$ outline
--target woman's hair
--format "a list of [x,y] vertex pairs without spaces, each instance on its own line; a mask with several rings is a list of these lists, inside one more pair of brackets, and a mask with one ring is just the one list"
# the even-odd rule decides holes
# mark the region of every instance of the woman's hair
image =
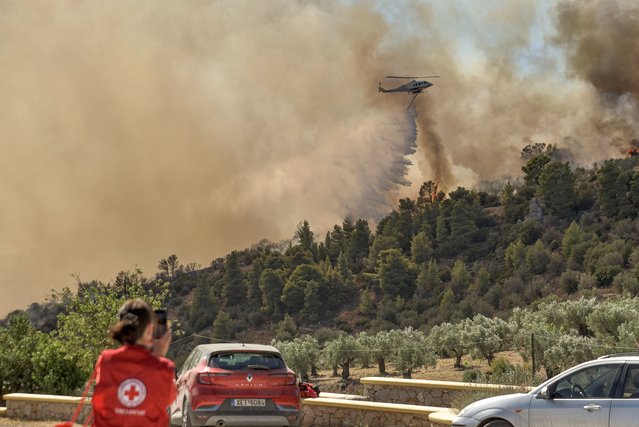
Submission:
[[134,299],[126,301],[118,312],[119,320],[111,329],[109,333],[110,337],[122,344],[128,344],[132,345],[136,343],[138,339],[142,337],[149,323],[152,322],[154,314],[150,306],[144,301],[140,299]]

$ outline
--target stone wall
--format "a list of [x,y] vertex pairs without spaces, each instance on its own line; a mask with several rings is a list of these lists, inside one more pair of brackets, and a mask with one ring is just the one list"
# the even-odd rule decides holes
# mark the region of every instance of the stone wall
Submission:
[[399,386],[390,388],[386,386],[374,384],[369,384],[364,386],[364,391],[369,397],[370,401],[379,402],[401,403],[417,405],[430,405],[435,406],[450,407],[456,393],[460,393],[462,391],[443,389],[426,389],[417,387]]
[[366,427],[382,426],[386,427],[397,426],[418,426],[422,427],[430,425],[430,423],[427,415],[407,414],[356,409],[350,409],[338,407],[316,406],[304,406],[303,413],[302,426],[307,427],[313,426],[322,427]]
[[351,401],[340,399],[321,398],[305,399],[303,403],[303,411],[302,426],[322,426],[330,427],[335,426],[344,427],[351,426],[355,427],[394,426],[430,426],[429,415],[447,409],[439,407],[408,405],[377,402]]
[[[75,397],[23,394],[19,393],[4,395],[6,402],[6,417],[15,419],[36,420],[70,421],[74,413],[81,398]],[[79,422],[83,422],[92,408],[89,400],[83,407],[79,417]]]
[[[371,402],[385,402],[432,406],[451,407],[455,397],[461,393],[474,392],[472,391],[492,392],[496,395],[507,393],[521,392],[522,388],[515,388],[511,386],[455,382],[388,378],[369,377],[361,379],[364,390],[364,394],[368,396]],[[531,389],[527,387],[524,391]]]

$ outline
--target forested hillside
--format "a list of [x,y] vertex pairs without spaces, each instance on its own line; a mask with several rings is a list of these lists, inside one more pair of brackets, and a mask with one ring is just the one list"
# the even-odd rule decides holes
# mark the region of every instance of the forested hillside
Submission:
[[[159,261],[158,273],[148,279],[139,272],[120,272],[112,283],[78,283],[77,289],[52,294],[49,301],[9,315],[0,331],[3,347],[0,351],[0,373],[4,390],[70,392],[79,385],[99,350],[109,344],[103,336],[120,301],[136,294],[151,298],[155,306],[168,306],[176,334],[171,354],[178,363],[193,346],[211,339],[268,342],[275,338],[283,344],[303,335],[320,346],[337,340],[339,332],[367,332],[368,336],[394,330],[421,336],[434,335],[445,321],[449,330],[463,322],[506,319],[523,325],[536,308],[546,309],[567,299],[592,308],[596,301],[618,295],[633,297],[639,295],[639,156],[613,159],[582,169],[564,161],[566,152],[538,143],[522,149],[522,178],[507,182],[494,191],[460,188],[445,194],[435,182],[424,182],[416,199],[401,199],[396,209],[373,226],[365,219],[346,219],[324,235],[303,220],[291,242],[277,245],[264,241],[248,249],[233,252],[203,268],[194,264],[182,265],[175,254]],[[588,337],[599,331],[585,324],[577,336]],[[455,355],[451,346],[439,346],[439,354]],[[74,379],[61,389],[58,379],[66,375]],[[20,363],[21,378],[15,378],[16,363]],[[334,369],[344,361],[328,362]],[[501,328],[510,337],[517,331]],[[619,307],[633,303],[620,299]],[[410,375],[410,365],[402,373]],[[557,367],[547,366],[548,374]],[[472,352],[467,345],[462,353]],[[47,372],[52,365],[57,372]]]

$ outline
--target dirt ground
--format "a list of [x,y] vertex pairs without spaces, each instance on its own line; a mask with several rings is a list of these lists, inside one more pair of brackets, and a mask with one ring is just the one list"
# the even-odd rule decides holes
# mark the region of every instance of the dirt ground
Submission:
[[[462,369],[453,368],[455,359],[439,359],[436,368],[431,367],[414,371],[412,377],[414,379],[422,379],[446,381],[463,381],[463,376],[465,371],[473,369],[478,369],[485,373],[489,371],[488,363],[484,360],[474,360],[467,356],[462,357]],[[377,365],[372,365],[368,368],[354,367],[350,367],[350,381],[346,382],[342,382],[339,377],[332,377],[332,371],[323,370],[319,371],[319,377],[311,379],[320,385],[321,391],[352,394],[363,394],[363,388],[358,382],[359,378],[380,376]],[[496,354],[496,357],[502,357],[506,359],[511,363],[516,365],[523,363],[520,355],[515,352],[504,352]],[[386,368],[387,376],[401,378],[401,374],[395,371],[392,364],[387,363]]]

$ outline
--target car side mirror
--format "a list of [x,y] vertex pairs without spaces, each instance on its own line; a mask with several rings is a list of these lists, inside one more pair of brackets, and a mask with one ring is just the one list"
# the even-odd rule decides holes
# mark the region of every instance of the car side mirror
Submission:
[[537,395],[536,398],[539,399],[543,399],[548,400],[552,399],[552,393],[549,387],[548,386],[544,386]]

